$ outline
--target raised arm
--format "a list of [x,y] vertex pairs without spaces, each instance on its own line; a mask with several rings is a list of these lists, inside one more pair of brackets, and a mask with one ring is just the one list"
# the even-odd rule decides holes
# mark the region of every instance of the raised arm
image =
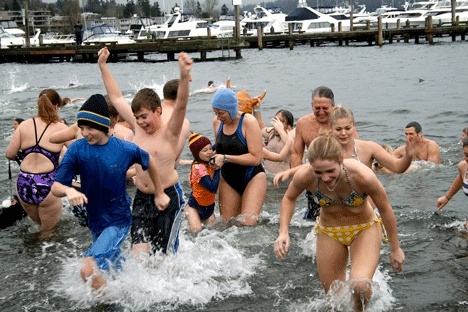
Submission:
[[133,130],[135,130],[136,124],[136,120],[134,116],[130,106],[125,99],[119,87],[113,77],[107,65],[107,60],[110,55],[110,53],[106,47],[103,48],[98,51],[98,63],[101,73],[105,88],[106,88],[107,94],[111,103],[116,109],[121,117],[130,124]]
[[180,77],[178,86],[177,95],[174,108],[170,118],[167,124],[168,133],[172,138],[176,138],[178,140],[183,127],[189,96],[189,92],[190,72],[192,68],[193,60],[185,53],[181,53],[178,55],[178,59],[180,71]]

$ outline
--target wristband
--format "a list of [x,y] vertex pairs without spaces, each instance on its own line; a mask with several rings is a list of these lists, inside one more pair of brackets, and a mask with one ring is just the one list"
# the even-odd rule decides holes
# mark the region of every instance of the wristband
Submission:
[[224,164],[228,163],[228,161],[225,154],[223,156],[223,162]]

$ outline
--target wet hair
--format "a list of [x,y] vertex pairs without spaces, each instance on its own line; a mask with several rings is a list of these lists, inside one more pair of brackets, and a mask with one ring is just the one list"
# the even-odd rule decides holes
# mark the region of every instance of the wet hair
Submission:
[[274,115],[276,115],[280,113],[286,120],[287,125],[294,127],[294,118],[292,113],[291,112],[287,110],[281,109]]
[[62,101],[60,96],[55,90],[51,89],[45,89],[40,92],[37,103],[38,111],[37,116],[42,119],[45,123],[60,122],[61,120],[59,116],[55,107],[60,107]]
[[339,163],[343,162],[342,149],[341,145],[339,142],[331,132],[321,134],[311,142],[308,148],[308,159],[310,164],[317,159],[321,159],[335,161]]
[[333,107],[335,105],[334,98],[334,94],[331,89],[325,86],[318,86],[312,93],[312,99],[315,97],[324,97],[330,99]]
[[173,79],[166,82],[166,83],[163,88],[163,98],[165,99],[172,100],[176,100],[178,91],[179,79]]
[[422,127],[421,126],[418,122],[414,121],[413,121],[409,123],[408,123],[405,128],[409,128],[414,127],[416,132],[416,133],[420,133],[422,131]]
[[153,90],[149,88],[143,88],[137,92],[131,103],[131,108],[133,113],[136,113],[140,111],[145,108],[153,112],[155,112],[158,107],[161,107],[161,101],[159,95]]
[[462,145],[463,147],[468,146],[468,138],[466,138],[462,141]]
[[330,124],[332,124],[332,125],[339,119],[349,119],[354,125],[355,123],[355,121],[354,116],[351,110],[343,107],[336,107],[330,116]]
[[214,86],[214,82],[213,81],[209,81],[208,83],[208,87]]
[[15,118],[14,120],[19,124],[20,124],[25,120],[22,118]]

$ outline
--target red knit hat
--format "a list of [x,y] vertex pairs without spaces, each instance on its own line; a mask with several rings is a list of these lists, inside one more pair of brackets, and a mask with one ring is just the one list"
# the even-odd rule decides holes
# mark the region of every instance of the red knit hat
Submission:
[[211,141],[206,137],[200,134],[193,132],[190,135],[188,144],[191,151],[195,159],[195,160],[200,161],[199,154],[202,149],[207,145],[211,145]]

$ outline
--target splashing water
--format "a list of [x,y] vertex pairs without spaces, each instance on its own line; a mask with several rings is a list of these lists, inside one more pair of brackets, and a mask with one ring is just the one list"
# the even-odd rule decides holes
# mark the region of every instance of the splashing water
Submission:
[[58,296],[65,297],[72,301],[77,308],[90,307],[97,303],[110,303],[118,305],[133,311],[154,310],[173,310],[182,305],[200,307],[215,299],[222,299],[232,296],[244,296],[253,293],[246,278],[254,274],[254,270],[258,262],[255,258],[247,258],[238,250],[230,245],[227,240],[219,237],[219,233],[213,232],[203,232],[191,241],[181,238],[181,248],[176,256],[170,255],[156,255],[143,261],[136,260],[125,251],[127,259],[121,272],[106,272],[104,276],[108,282],[103,293],[99,296],[93,295],[90,287],[81,281],[79,272],[82,260],[78,257],[62,259],[62,271],[56,284],[51,288]]

